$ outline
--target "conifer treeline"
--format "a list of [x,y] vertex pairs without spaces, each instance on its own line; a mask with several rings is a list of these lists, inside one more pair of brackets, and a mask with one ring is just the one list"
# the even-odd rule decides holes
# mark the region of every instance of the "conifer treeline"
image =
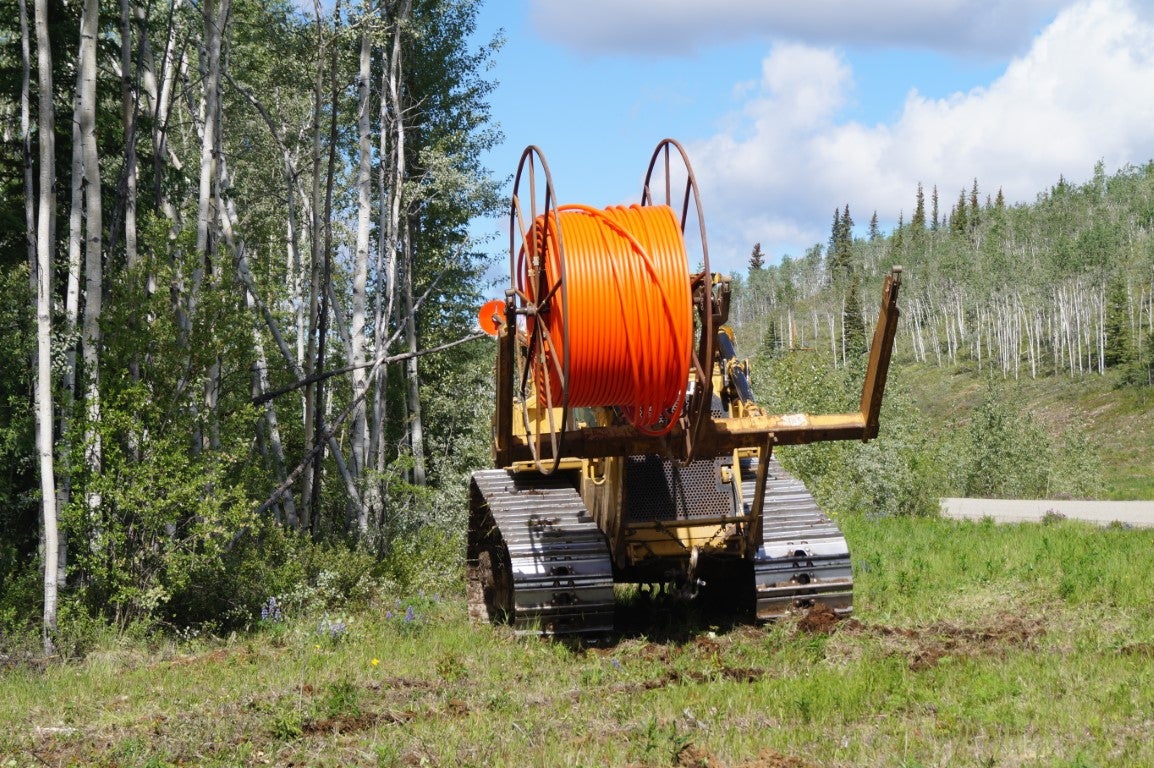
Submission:
[[913,216],[883,236],[874,212],[865,237],[855,237],[848,205],[835,210],[829,245],[815,244],[800,258],[784,256],[777,265],[757,267],[752,259],[747,279],[738,292],[734,320],[746,326],[764,328],[764,352],[806,348],[829,350],[839,364],[851,359],[863,330],[867,337],[876,314],[876,287],[892,264],[905,267],[898,353],[922,362],[945,366],[992,367],[1006,377],[1100,374],[1117,367],[1124,383],[1151,384],[1154,373],[1154,162],[1123,168],[1108,177],[1099,161],[1090,180],[1078,186],[1061,179],[1031,204],[1006,205],[1001,189],[983,199],[978,181],[960,191],[955,205],[940,213],[938,189],[932,188],[929,216],[921,183],[917,187]]

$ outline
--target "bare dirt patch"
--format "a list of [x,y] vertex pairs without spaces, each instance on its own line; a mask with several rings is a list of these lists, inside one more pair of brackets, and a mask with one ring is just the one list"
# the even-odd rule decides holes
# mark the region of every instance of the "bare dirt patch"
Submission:
[[855,619],[844,621],[837,630],[852,635],[872,635],[886,639],[893,652],[907,656],[910,670],[919,671],[935,668],[944,658],[970,658],[989,657],[1004,658],[1008,649],[1036,647],[1038,641],[1047,631],[1040,621],[1013,612],[992,617],[990,625],[981,627],[968,627],[945,622],[938,622],[919,628],[890,627],[883,625],[867,625]]
[[789,756],[768,748],[764,749],[754,758],[735,763],[726,763],[707,750],[692,743],[688,743],[676,754],[674,765],[678,768],[814,768],[814,764],[795,756]]
[[1133,643],[1121,647],[1120,651],[1123,655],[1134,656],[1145,658],[1154,658],[1154,643]]
[[685,746],[677,753],[675,765],[679,768],[715,768],[721,764],[710,752],[691,743]]
[[771,749],[763,749],[756,758],[732,766],[732,768],[813,768],[814,764],[795,756],[785,755]]
[[708,751],[691,743],[687,745],[677,754],[675,765],[679,768],[815,768],[814,764],[796,756],[786,755],[769,748],[761,750],[756,757],[736,763],[725,763]]
[[798,630],[803,633],[827,635],[833,632],[839,621],[839,617],[832,608],[822,603],[817,603],[808,610],[798,621],[797,626]]
[[332,735],[353,733],[369,729],[383,722],[405,722],[404,719],[393,719],[390,714],[382,715],[366,713],[364,714],[345,714],[308,721],[302,724],[301,730],[303,735]]

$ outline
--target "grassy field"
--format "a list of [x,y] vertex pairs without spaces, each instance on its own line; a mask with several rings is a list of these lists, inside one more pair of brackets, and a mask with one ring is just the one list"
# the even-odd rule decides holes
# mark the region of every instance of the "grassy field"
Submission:
[[1059,766],[1080,767],[1154,765],[1154,534],[1147,530],[1100,529],[1068,521],[1008,527],[930,519],[853,519],[841,520],[855,554],[856,617],[836,623],[821,614],[765,626],[712,617],[705,606],[621,605],[622,635],[586,645],[514,637],[505,629],[469,624],[458,586],[448,585],[446,595],[388,599],[368,611],[267,621],[256,633],[217,640],[111,645],[81,661],[11,666],[0,677],[0,766],[567,766]]

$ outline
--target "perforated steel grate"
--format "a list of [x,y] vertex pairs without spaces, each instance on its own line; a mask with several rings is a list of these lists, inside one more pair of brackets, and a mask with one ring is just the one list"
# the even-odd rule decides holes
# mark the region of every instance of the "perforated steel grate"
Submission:
[[722,467],[731,466],[733,461],[728,457],[697,460],[683,468],[670,461],[657,456],[631,456],[626,458],[624,474],[624,501],[626,520],[642,522],[713,517],[735,514],[735,498],[732,484],[721,482]]

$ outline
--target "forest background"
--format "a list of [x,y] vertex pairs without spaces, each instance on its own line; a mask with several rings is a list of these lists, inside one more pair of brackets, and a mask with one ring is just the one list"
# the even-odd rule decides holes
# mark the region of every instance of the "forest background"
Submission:
[[[504,210],[499,181],[479,160],[499,135],[487,107],[486,65],[500,45],[469,48],[476,6],[464,0],[403,0],[301,12],[292,4],[229,0],[157,4],[0,0],[0,14],[20,23],[0,35],[0,328],[0,539],[0,650],[39,647],[44,653],[81,654],[101,629],[224,633],[253,624],[274,595],[285,605],[451,581],[460,573],[468,472],[488,463],[492,348],[472,331],[488,264],[467,233],[471,217]],[[911,190],[913,216],[885,234],[873,223],[858,238],[850,208],[833,200],[830,240],[772,265],[757,245],[737,283],[733,320],[771,410],[840,408],[856,387],[881,275],[895,262],[906,267],[897,369],[888,397],[882,438],[866,446],[820,445],[786,455],[829,510],[931,516],[942,496],[1152,496],[1150,482],[1110,487],[1100,453],[1081,424],[1043,420],[1014,405],[1014,382],[1072,382],[1113,393],[1144,413],[1154,370],[1154,163],[1107,171],[1100,163],[1084,185],[1058,179],[1031,204],[1008,206],[997,189]],[[919,407],[934,382],[962,374],[986,387],[973,411]]]

